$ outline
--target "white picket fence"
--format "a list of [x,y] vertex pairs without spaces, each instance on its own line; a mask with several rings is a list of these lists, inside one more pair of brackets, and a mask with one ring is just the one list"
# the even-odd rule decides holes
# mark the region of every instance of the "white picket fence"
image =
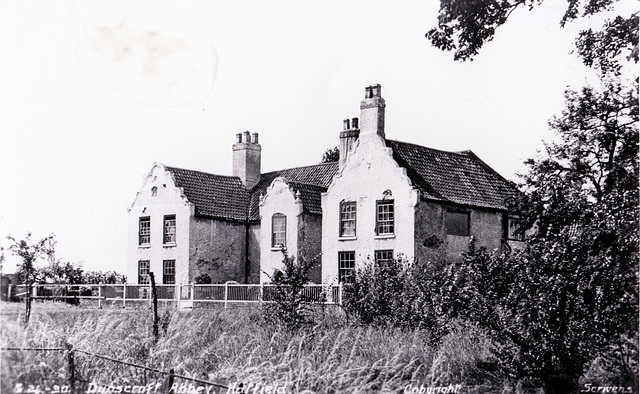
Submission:
[[[276,285],[262,284],[238,284],[234,282],[230,282],[223,284],[196,284],[192,283],[172,285],[156,284],[157,299],[160,304],[170,304],[175,303],[180,308],[192,308],[199,305],[222,304],[225,309],[234,304],[257,304],[270,301],[279,290]],[[92,300],[100,307],[108,305],[126,307],[152,302],[152,292],[150,284],[84,284],[80,285],[58,284],[34,284],[31,293],[32,299],[66,300],[70,299],[79,300]],[[304,285],[302,293],[305,301],[313,304],[342,305],[342,285],[330,285],[326,286],[314,284]],[[26,294],[26,285],[22,284],[13,286],[9,285],[7,299],[22,299]]]

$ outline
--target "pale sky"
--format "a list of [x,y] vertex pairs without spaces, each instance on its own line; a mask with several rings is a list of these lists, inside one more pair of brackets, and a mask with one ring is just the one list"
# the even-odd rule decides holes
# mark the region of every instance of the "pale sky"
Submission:
[[[35,240],[54,232],[58,239],[56,258],[81,264],[85,270],[126,270],[127,210],[154,162],[224,175],[231,175],[231,148],[236,133],[247,130],[260,133],[263,172],[318,163],[325,149],[336,146],[344,118],[358,117],[365,86],[380,82],[386,103],[386,137],[444,150],[471,150],[505,177],[516,180],[515,173],[524,171],[523,160],[534,155],[552,135],[547,126],[548,119],[562,110],[566,86],[582,87],[591,74],[570,51],[580,26],[558,27],[565,6],[561,0],[549,0],[533,11],[519,10],[473,62],[453,63],[453,55],[431,47],[423,35],[435,24],[439,1],[217,1],[15,1],[4,1],[0,7],[0,83],[0,245],[8,248],[7,234],[22,239],[30,230]],[[6,252],[5,272],[14,272],[16,259]],[[581,23],[599,27],[602,19],[590,19]]]

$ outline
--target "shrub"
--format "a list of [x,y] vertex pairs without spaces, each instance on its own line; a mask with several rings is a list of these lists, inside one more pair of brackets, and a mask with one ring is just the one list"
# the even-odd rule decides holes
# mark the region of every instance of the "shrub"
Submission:
[[309,282],[309,273],[314,264],[301,259],[297,263],[294,257],[288,255],[285,249],[283,249],[283,265],[282,269],[276,269],[270,277],[272,283],[275,287],[274,291],[265,296],[264,315],[267,321],[274,323],[282,323],[289,329],[294,330],[307,325],[313,322],[312,313],[309,303],[314,301],[307,296],[304,292],[304,285]]
[[438,329],[440,320],[438,312],[439,291],[442,273],[428,264],[411,263],[399,255],[398,258],[375,264],[369,260],[363,267],[357,269],[353,284],[344,284],[344,308],[347,314],[363,324],[386,325],[391,325],[403,328],[427,328],[432,330],[437,338],[441,335]]

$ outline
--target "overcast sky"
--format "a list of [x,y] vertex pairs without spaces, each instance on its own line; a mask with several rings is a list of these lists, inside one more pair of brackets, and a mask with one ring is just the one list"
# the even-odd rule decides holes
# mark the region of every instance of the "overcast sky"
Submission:
[[[127,210],[154,162],[219,174],[231,174],[231,148],[236,133],[247,130],[260,133],[263,172],[317,163],[326,149],[337,145],[343,118],[357,117],[365,86],[380,82],[386,103],[386,137],[444,150],[471,150],[509,180],[524,169],[521,162],[542,148],[541,140],[552,138],[546,121],[563,109],[563,90],[584,85],[590,73],[570,52],[578,30],[586,23],[598,27],[602,19],[592,19],[560,29],[558,25],[564,11],[563,1],[549,0],[533,11],[519,10],[473,62],[453,63],[452,55],[432,48],[423,35],[435,24],[439,1],[398,2],[384,1],[124,1],[94,2],[5,0],[0,8],[0,85],[0,246],[8,247],[6,235],[22,238],[30,230],[35,240],[53,232],[58,237],[57,258],[82,264],[85,269],[126,271]],[[6,253],[4,272],[13,272],[15,259]]]

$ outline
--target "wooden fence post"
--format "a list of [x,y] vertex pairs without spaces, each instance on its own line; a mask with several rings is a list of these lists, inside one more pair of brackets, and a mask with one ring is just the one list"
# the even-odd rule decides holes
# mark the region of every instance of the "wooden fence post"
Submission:
[[66,343],[67,354],[68,368],[68,380],[70,388],[70,392],[75,392],[75,379],[76,381],[75,372],[75,363],[73,349],[73,345]]
[[260,304],[262,304],[264,296],[264,283],[261,283],[260,286],[260,300],[259,298]]
[[99,284],[98,287],[98,309],[102,309],[102,284]]
[[338,300],[338,305],[342,305],[343,289],[343,282],[341,282],[339,283]]
[[227,307],[228,291],[228,282],[229,281],[225,282],[224,300],[224,308],[226,311]]
[[126,283],[124,283],[123,286],[123,303],[122,307],[125,308],[126,306]]
[[158,328],[158,321],[157,298],[157,294],[156,290],[154,273],[150,271],[149,275],[150,279],[150,283],[152,295],[153,307],[154,320],[153,321],[153,333],[156,343],[158,340],[158,335],[159,337]]
[[175,375],[174,369],[172,367],[169,372],[168,381],[167,387],[168,386],[166,391],[167,393],[171,392],[171,390],[173,386]]
[[191,308],[194,309],[195,291],[195,285],[192,281],[190,284],[190,300]]
[[12,284],[10,283],[8,284],[7,299],[8,301],[12,301],[11,300]]

